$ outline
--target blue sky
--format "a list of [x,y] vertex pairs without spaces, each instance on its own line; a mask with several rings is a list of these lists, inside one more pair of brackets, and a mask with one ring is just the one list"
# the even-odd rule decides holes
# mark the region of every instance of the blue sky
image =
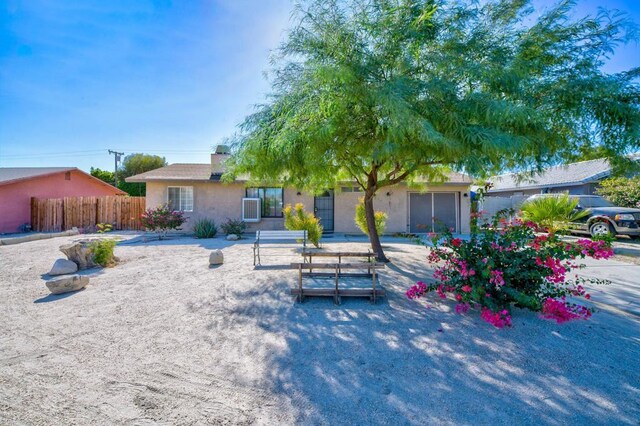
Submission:
[[[4,0],[0,5],[0,167],[63,166],[113,168],[113,156],[108,155],[107,148],[127,152],[145,152],[165,156],[169,162],[207,162],[211,148],[236,131],[236,127],[270,89],[262,73],[268,68],[270,51],[277,46],[288,26],[292,5],[289,0],[151,1],[84,0]],[[593,13],[601,5],[626,11],[636,23],[640,23],[640,1],[636,0],[578,1],[578,14]],[[606,71],[613,72],[640,65],[637,44],[620,47],[607,66]],[[537,0],[547,5],[549,0]]]

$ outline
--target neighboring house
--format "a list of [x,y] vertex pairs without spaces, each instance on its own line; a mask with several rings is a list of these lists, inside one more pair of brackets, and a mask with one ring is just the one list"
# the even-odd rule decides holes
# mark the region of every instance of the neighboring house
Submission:
[[[212,218],[218,225],[228,219],[242,219],[247,222],[251,231],[262,229],[285,229],[282,211],[283,205],[302,203],[307,210],[313,210],[320,219],[326,232],[361,233],[354,221],[355,207],[362,194],[354,184],[344,183],[338,188],[326,191],[318,197],[290,187],[249,187],[245,179],[239,179],[232,183],[222,183],[220,179],[224,171],[223,162],[229,155],[218,148],[211,156],[211,164],[174,164],[127,178],[127,182],[146,182],[146,206],[152,207],[168,203],[172,209],[185,211],[189,220],[183,228],[189,230],[197,218]],[[434,227],[434,217],[456,232],[469,233],[470,202],[469,187],[472,181],[466,175],[452,174],[448,182],[431,185],[425,184],[418,188],[400,185],[381,189],[374,202],[375,209],[388,213],[386,233],[407,232],[430,232]]]
[[555,193],[566,192],[576,195],[590,195],[594,194],[599,182],[611,175],[611,167],[606,159],[592,160],[550,167],[531,177],[521,177],[514,173],[496,176],[488,180],[494,185],[488,192],[489,196],[505,197],[518,196],[528,196],[543,193]]
[[0,233],[9,233],[18,232],[31,222],[31,198],[56,198],[80,196],[126,195],[126,193],[74,167],[46,167],[36,168],[0,168]]

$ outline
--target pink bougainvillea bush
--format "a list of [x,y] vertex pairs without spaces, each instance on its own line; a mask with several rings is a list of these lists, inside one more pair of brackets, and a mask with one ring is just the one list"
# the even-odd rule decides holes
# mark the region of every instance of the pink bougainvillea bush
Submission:
[[147,209],[141,216],[141,224],[149,231],[155,231],[158,235],[159,239],[163,239],[169,230],[180,230],[180,226],[186,222],[187,218],[184,217],[184,212],[180,211],[172,211],[167,204],[151,209]]
[[583,286],[587,283],[602,284],[608,281],[582,278],[570,273],[581,266],[578,261],[587,257],[606,259],[614,254],[609,242],[580,239],[571,243],[561,240],[557,235],[540,233],[540,229],[533,223],[524,223],[518,220],[509,223],[501,217],[493,222],[478,226],[475,220],[473,224],[471,238],[467,241],[453,237],[451,233],[429,234],[433,245],[427,260],[435,267],[433,284],[417,283],[406,292],[408,299],[418,299],[434,291],[442,300],[450,296],[457,301],[456,312],[462,314],[474,308],[480,311],[481,318],[499,328],[511,326],[511,307],[516,306],[539,312],[542,318],[554,320],[560,323],[575,319],[585,319],[591,317],[592,309],[575,302],[581,298],[591,298]]

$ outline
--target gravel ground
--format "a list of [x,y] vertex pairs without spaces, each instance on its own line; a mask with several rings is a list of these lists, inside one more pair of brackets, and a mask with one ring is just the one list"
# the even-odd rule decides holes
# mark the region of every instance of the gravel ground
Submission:
[[[615,306],[617,302],[605,288],[594,293],[594,301],[605,307],[590,320],[558,325],[524,311],[514,311],[514,328],[500,331],[481,321],[476,311],[464,316],[454,314],[452,302],[430,304],[430,308],[406,299],[403,293],[416,280],[431,276],[425,261],[426,249],[398,239],[384,243],[392,262],[380,279],[389,296],[374,306],[363,300],[345,300],[338,308],[328,299],[309,300],[303,304],[294,303],[288,292],[297,277],[283,266],[300,258],[291,248],[266,249],[263,268],[253,269],[250,243],[182,238],[160,242],[126,241],[115,249],[122,262],[114,268],[90,271],[91,283],[85,290],[62,296],[49,296],[41,276],[61,254],[57,247],[78,237],[68,237],[0,247],[0,424],[451,424],[637,424],[640,417],[640,317]],[[335,237],[324,244],[327,250],[364,250],[367,246],[363,240],[349,241]],[[602,261],[632,282],[640,276],[640,266],[622,262]],[[226,263],[218,268],[208,268],[208,251],[222,247]],[[619,294],[638,300],[637,286]]]

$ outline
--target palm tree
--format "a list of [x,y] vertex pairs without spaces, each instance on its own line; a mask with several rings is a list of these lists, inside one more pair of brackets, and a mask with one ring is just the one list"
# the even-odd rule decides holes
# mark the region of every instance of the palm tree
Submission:
[[571,222],[576,222],[588,215],[588,211],[577,209],[578,200],[570,198],[568,194],[561,194],[559,195],[545,196],[526,201],[521,208],[521,216],[526,221],[531,221],[547,229],[550,233],[562,232],[568,229]]

